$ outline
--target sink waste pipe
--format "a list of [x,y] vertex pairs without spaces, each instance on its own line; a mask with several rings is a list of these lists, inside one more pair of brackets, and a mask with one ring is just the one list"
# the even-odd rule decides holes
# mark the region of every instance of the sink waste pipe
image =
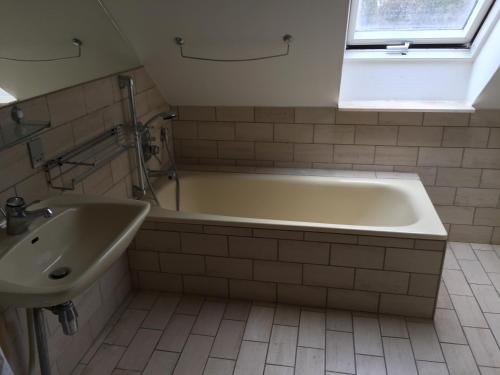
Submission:
[[78,329],[78,314],[72,301],[68,301],[58,305],[44,308],[39,308],[27,309],[27,318],[29,349],[28,375],[35,375],[36,359],[35,353],[38,352],[39,366],[41,375],[51,375],[50,360],[47,340],[45,320],[44,319],[43,310],[46,309],[58,316],[58,320],[61,325],[64,334],[71,336],[77,333]]

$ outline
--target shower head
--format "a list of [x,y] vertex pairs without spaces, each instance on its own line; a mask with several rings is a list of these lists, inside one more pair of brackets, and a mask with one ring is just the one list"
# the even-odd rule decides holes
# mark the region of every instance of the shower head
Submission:
[[172,111],[168,111],[170,112],[161,112],[155,115],[144,123],[144,128],[147,128],[151,122],[152,122],[158,118],[160,118],[160,117],[164,120],[168,120],[172,119],[176,117],[176,113]]

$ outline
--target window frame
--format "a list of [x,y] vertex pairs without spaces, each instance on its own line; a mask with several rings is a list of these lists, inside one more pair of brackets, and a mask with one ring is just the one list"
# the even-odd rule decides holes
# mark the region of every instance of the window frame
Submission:
[[359,6],[360,0],[352,0],[351,5],[348,26],[346,49],[378,49],[385,48],[389,45],[398,45],[408,41],[410,42],[410,48],[469,48],[480,30],[482,25],[486,19],[496,0],[479,0],[471,13],[463,30],[394,30],[372,31],[355,31],[356,23],[359,11]]

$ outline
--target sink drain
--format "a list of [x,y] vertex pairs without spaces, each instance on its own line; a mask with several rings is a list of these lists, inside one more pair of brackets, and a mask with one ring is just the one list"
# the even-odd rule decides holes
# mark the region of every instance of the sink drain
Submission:
[[52,279],[56,280],[64,278],[71,273],[71,269],[67,267],[61,267],[59,268],[58,268],[49,273],[49,278]]

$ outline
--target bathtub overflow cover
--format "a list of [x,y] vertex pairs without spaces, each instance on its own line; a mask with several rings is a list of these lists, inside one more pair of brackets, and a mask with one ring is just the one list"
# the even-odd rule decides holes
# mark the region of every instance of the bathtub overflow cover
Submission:
[[71,270],[70,268],[66,267],[61,267],[54,270],[49,274],[49,278],[52,279],[56,280],[61,279],[65,277],[70,274]]

